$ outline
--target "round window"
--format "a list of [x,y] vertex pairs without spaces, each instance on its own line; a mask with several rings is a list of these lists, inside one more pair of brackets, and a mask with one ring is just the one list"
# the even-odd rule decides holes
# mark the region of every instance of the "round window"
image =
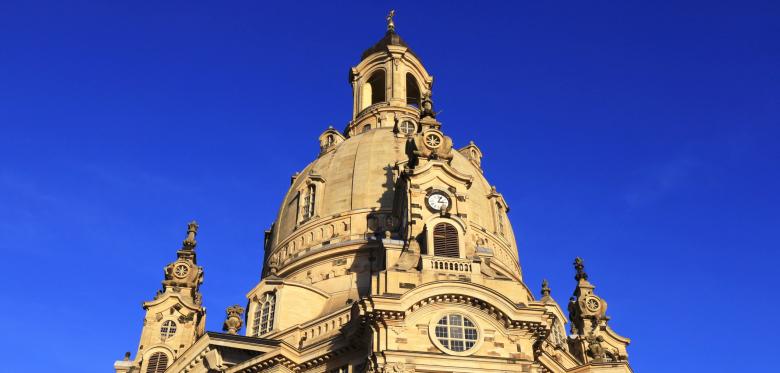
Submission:
[[473,321],[463,315],[455,313],[445,315],[439,319],[435,327],[435,338],[440,343],[443,348],[456,352],[464,352],[473,348],[477,342],[479,333],[477,328]]
[[176,324],[175,322],[171,320],[166,320],[162,325],[160,331],[161,335],[161,339],[164,341],[171,337],[175,334],[176,330]]
[[402,122],[399,126],[399,131],[408,136],[413,134],[415,131],[416,127],[414,123],[408,120]]

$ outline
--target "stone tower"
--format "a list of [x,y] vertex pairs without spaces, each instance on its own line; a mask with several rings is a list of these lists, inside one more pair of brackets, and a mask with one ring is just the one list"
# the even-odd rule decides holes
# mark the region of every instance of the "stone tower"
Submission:
[[[580,259],[576,260],[577,283],[567,316],[553,298],[546,280],[538,301],[523,280],[514,233],[508,218],[509,207],[500,192],[486,180],[482,170],[482,151],[472,142],[461,148],[454,147],[433,106],[433,79],[417,56],[396,32],[391,11],[384,37],[363,53],[359,62],[348,74],[353,93],[353,115],[342,132],[330,127],[320,134],[316,160],[294,175],[272,227],[266,231],[262,277],[257,285],[248,292],[244,335],[237,335],[242,307],[231,306],[225,326],[229,334],[206,332],[180,357],[174,354],[168,372],[630,372],[625,348],[629,341],[607,327],[606,302],[594,294]],[[158,333],[158,325],[146,326],[143,332]],[[571,320],[571,335],[565,330]]]
[[198,225],[194,221],[188,224],[187,236],[183,242],[182,248],[177,251],[177,259],[165,267],[162,288],[151,301],[143,302],[145,313],[139,346],[134,361],[129,361],[129,352],[125,361],[116,362],[115,367],[117,372],[162,372],[200,337],[204,334],[205,314],[199,287],[203,280],[203,268],[197,265],[195,249]]

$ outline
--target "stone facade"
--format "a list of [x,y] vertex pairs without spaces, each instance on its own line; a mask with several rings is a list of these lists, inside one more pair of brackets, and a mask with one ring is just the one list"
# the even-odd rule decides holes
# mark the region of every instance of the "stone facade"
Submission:
[[[115,363],[116,372],[591,372],[630,372],[626,350],[629,340],[616,334],[608,325],[606,302],[595,294],[580,258],[575,261],[576,288],[565,312],[553,299],[545,281],[538,300],[524,283],[514,233],[507,217],[509,207],[500,192],[483,177],[481,149],[473,143],[457,150],[436,117],[432,96],[433,78],[397,33],[390,13],[386,36],[365,52],[359,64],[350,70],[349,81],[353,89],[353,117],[342,132],[329,127],[320,135],[317,159],[291,178],[291,186],[280,207],[276,221],[266,233],[264,265],[261,281],[247,293],[248,305],[242,321],[243,306],[228,307],[224,333],[203,332],[204,315],[198,290],[203,270],[195,265],[194,222],[177,261],[166,267],[163,289],[154,300],[143,304],[147,312],[137,357]],[[237,334],[244,323],[244,335]],[[171,320],[176,332],[170,334]]]

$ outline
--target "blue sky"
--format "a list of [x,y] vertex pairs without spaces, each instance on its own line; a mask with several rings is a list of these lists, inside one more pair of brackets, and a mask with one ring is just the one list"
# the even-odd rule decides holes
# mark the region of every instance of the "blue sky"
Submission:
[[582,256],[597,292],[607,300],[614,330],[633,339],[628,353],[636,372],[765,370],[774,351],[769,321],[780,305],[773,293],[779,259],[780,155],[780,3],[773,1],[576,2],[391,2],[266,4],[256,1],[192,2],[4,1],[0,4],[0,301],[1,346],[7,371],[109,371],[114,360],[137,348],[143,314],[140,304],[159,289],[163,266],[174,259],[189,220],[199,220],[199,264],[205,267],[204,297],[210,330],[220,330],[226,306],[245,303],[245,294],[260,278],[263,230],[270,227],[291,175],[316,157],[318,135],[330,124],[341,129],[351,116],[351,94],[346,75],[363,51],[383,35],[386,10],[395,7],[397,29],[435,77],[434,96],[444,130],[460,147],[472,139],[483,150],[485,175],[508,200],[526,282],[535,290],[546,277],[558,302],[564,303],[574,288],[572,258]]

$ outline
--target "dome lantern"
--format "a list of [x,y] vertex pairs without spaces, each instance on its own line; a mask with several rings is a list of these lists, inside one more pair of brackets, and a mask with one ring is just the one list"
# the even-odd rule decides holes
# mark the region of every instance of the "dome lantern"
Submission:
[[396,32],[393,17],[396,13],[392,10],[387,17],[387,31],[379,41],[363,52],[360,63],[350,70],[349,79],[353,92],[353,116],[345,131],[347,138],[375,128],[395,126],[397,120],[402,121],[407,118],[417,120],[420,116],[420,108],[423,97],[431,91],[433,79],[417,56]]

